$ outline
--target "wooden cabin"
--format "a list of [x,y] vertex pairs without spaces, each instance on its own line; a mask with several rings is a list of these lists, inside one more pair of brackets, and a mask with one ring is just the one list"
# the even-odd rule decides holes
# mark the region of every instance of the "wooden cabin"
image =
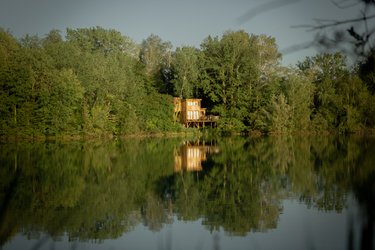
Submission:
[[216,122],[218,118],[217,116],[211,116],[213,115],[207,116],[206,113],[206,109],[201,107],[201,99],[183,99],[176,97],[174,99],[174,117],[175,121],[182,123],[186,127],[204,127],[207,125],[211,126],[216,126]]

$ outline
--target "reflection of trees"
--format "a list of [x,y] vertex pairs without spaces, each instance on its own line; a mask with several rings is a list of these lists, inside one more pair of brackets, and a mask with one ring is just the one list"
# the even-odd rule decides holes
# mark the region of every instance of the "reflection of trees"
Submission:
[[221,226],[230,233],[241,234],[254,230],[263,230],[276,227],[276,222],[278,215],[279,206],[278,199],[274,199],[276,194],[276,185],[269,173],[270,167],[267,162],[260,161],[250,154],[247,154],[250,145],[245,144],[246,140],[237,137],[237,140],[230,140],[222,143],[221,146],[223,153],[213,158],[214,167],[203,182],[202,187],[204,198],[207,205],[206,210],[206,217],[205,224],[212,229],[216,229]]
[[144,205],[141,210],[142,214],[143,222],[146,227],[147,225],[149,229],[153,231],[157,231],[161,229],[163,227],[164,223],[171,222],[169,218],[170,218],[168,211],[166,210],[166,206],[164,202],[159,197],[152,193],[148,193],[147,195],[146,193],[146,201]]
[[260,162],[253,158],[253,155],[245,153],[249,147],[245,139],[239,137],[237,138],[218,142],[220,153],[208,156],[207,161],[203,167],[203,172],[195,173],[182,172],[163,180],[169,183],[163,193],[167,193],[172,197],[175,207],[175,212],[183,219],[196,219],[200,217],[204,218],[203,223],[211,230],[216,230],[222,227],[227,231],[232,233],[241,235],[253,230],[263,230],[276,227],[276,223],[280,207],[277,197],[276,188],[276,184],[272,182],[272,178],[268,178],[269,164],[265,162]]
[[[60,143],[12,145],[0,145],[0,160],[2,164],[0,171],[0,204],[7,200],[7,206],[0,206],[0,232],[1,246],[16,233],[22,231],[29,235],[38,235],[40,231],[45,232],[54,237],[59,237],[66,231],[70,239],[89,240],[87,239],[99,240],[117,237],[142,221],[140,208],[149,201],[146,195],[152,187],[153,180],[159,176],[174,171],[167,166],[173,166],[173,150],[174,140],[144,140],[128,140],[123,142],[91,143],[70,143],[65,145]],[[16,183],[12,181],[12,176],[18,176]],[[149,210],[156,209],[151,206]]]
[[215,146],[221,150],[214,154],[207,154],[199,172],[174,171],[174,153],[179,144],[179,139],[152,139],[116,141],[101,143],[61,143],[9,145],[0,145],[0,201],[0,241],[2,245],[20,231],[31,237],[38,237],[40,231],[57,238],[66,232],[71,240],[100,240],[117,237],[141,222],[151,230],[159,230],[175,216],[182,220],[196,220],[202,217],[205,227],[211,231],[222,228],[230,234],[243,235],[252,231],[264,231],[276,227],[282,200],[287,197],[297,197],[309,206],[324,210],[341,211],[346,205],[347,194],[353,193],[361,205],[363,212],[361,233],[363,246],[371,246],[374,226],[374,181],[375,144],[373,138],[345,137],[294,137],[247,138],[237,137],[216,139]]
[[[194,220],[203,216],[203,223],[211,230],[217,230],[221,227],[229,233],[242,235],[251,231],[263,231],[277,226],[277,221],[281,206],[281,199],[292,196],[298,198],[308,206],[328,211],[334,210],[340,212],[345,207],[348,193],[353,192],[360,198],[356,185],[364,185],[368,188],[368,184],[372,183],[375,170],[371,164],[375,160],[368,156],[370,151],[375,146],[372,139],[365,140],[361,138],[336,138],[332,136],[320,137],[296,137],[278,137],[251,139],[238,138],[222,139],[217,142],[221,153],[209,156],[203,167],[203,171],[198,173],[182,172],[162,179],[159,183],[164,183],[164,187],[159,191],[165,196],[172,197],[175,212],[183,220]],[[363,204],[372,204],[373,199],[367,197]],[[373,211],[370,206],[367,211]]]

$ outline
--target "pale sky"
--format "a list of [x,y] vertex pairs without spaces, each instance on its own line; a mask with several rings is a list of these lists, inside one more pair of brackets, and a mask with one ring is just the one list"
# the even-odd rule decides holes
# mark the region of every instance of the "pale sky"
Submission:
[[[199,47],[202,41],[208,36],[221,36],[225,31],[242,29],[249,33],[264,34],[274,37],[281,51],[291,46],[312,41],[314,33],[302,28],[292,28],[293,25],[314,24],[314,18],[335,19],[345,19],[351,17],[358,17],[359,13],[358,5],[352,8],[341,9],[334,5],[332,1],[356,1],[354,0],[132,0],[0,0],[0,26],[5,29],[9,29],[13,35],[19,38],[26,34],[43,36],[53,29],[60,29],[64,36],[66,28],[86,28],[98,26],[117,30],[139,43],[151,34],[156,34],[165,41],[170,41],[175,48],[184,45]],[[313,49],[305,49],[283,55],[283,64],[287,65],[296,63],[317,52]]]

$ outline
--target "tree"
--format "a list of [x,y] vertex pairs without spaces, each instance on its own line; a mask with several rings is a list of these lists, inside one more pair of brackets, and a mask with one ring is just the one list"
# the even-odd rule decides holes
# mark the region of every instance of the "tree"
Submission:
[[106,55],[113,53],[123,53],[133,57],[137,57],[139,53],[139,47],[128,37],[124,36],[119,32],[113,29],[109,29],[107,30],[101,27],[97,26],[92,28],[81,28],[75,30],[68,28],[66,33],[67,41],[74,43],[79,46],[82,51],[88,52],[92,52],[97,51]]
[[46,134],[77,134],[81,132],[82,116],[82,103],[84,90],[76,76],[70,68],[57,72],[51,83],[50,90],[46,100],[46,104],[43,108],[48,112],[48,117],[45,122],[48,124]]
[[258,60],[257,64],[260,74],[260,80],[264,81],[276,74],[280,67],[280,63],[282,56],[278,49],[275,38],[268,36],[264,35],[260,35],[255,37],[255,44],[258,55]]
[[192,98],[193,96],[197,96],[196,91],[199,85],[198,80],[200,75],[199,66],[199,51],[192,47],[182,47],[176,49],[172,63],[172,70],[174,79],[172,81],[174,85],[174,95],[178,96],[181,98]]
[[30,71],[18,64],[17,59],[20,49],[19,45],[15,38],[8,33],[1,29],[0,30],[0,117],[1,115],[0,124],[0,134],[3,135],[7,134],[11,128],[17,127],[19,114],[18,113],[19,103],[24,100],[24,93],[22,93],[20,85],[24,82],[27,82],[30,76]]
[[269,107],[270,127],[270,132],[277,133],[285,133],[290,131],[292,126],[292,110],[290,106],[287,102],[287,100],[283,94],[282,93],[276,96],[273,96],[271,103]]
[[257,61],[257,54],[254,42],[255,38],[243,31],[238,31],[234,32],[230,31],[224,34],[221,39],[208,37],[201,45],[203,56],[203,85],[204,93],[213,104],[213,111],[218,113],[221,117],[219,126],[225,129],[230,127],[234,130],[244,130],[243,122],[247,114],[248,105],[255,79],[257,79],[258,73],[256,65]]
[[365,59],[359,62],[359,75],[366,85],[368,89],[372,95],[375,95],[375,49],[373,49],[368,55]]
[[346,77],[348,73],[346,69],[346,59],[341,53],[330,54],[324,53],[311,58],[307,58],[304,62],[298,64],[299,69],[307,76],[310,77],[315,87],[314,102],[314,108],[312,118],[313,125],[316,130],[331,130],[338,126],[340,114],[342,108],[340,95],[337,91],[338,84]]
[[284,80],[282,84],[285,92],[285,94],[291,109],[291,116],[290,118],[292,123],[291,128],[294,131],[306,131],[310,128],[312,111],[313,107],[314,87],[309,78],[304,75],[297,72],[292,71],[290,75]]
[[148,76],[152,83],[151,85],[161,92],[167,92],[167,84],[169,84],[169,76],[171,64],[172,56],[172,51],[171,53],[172,45],[170,42],[164,41],[157,35],[151,34],[147,39],[143,40],[141,45],[140,56],[140,61],[144,64],[146,76]]
[[340,119],[339,118],[340,123],[337,129],[342,132],[354,132],[362,130],[366,127],[370,127],[374,125],[374,101],[373,97],[368,90],[365,83],[361,80],[362,79],[353,72],[339,82],[337,86],[337,91],[341,99],[342,113]]

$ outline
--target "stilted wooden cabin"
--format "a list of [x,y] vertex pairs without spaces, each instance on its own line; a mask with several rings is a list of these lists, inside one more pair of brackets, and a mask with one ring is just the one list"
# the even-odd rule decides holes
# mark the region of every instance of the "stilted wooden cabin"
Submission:
[[174,99],[174,117],[175,121],[182,123],[186,127],[196,127],[198,128],[208,126],[215,127],[219,116],[206,115],[206,109],[201,107],[201,99],[183,99],[176,97]]

